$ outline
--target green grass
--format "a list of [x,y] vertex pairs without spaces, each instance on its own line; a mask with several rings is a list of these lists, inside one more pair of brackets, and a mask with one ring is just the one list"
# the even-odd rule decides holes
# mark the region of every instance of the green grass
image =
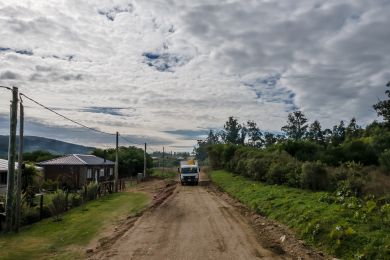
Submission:
[[100,231],[105,227],[109,227],[127,216],[138,212],[148,204],[149,200],[146,194],[123,192],[109,195],[97,200],[89,202],[84,206],[73,209],[64,214],[61,222],[55,222],[50,218],[23,228],[18,234],[0,234],[0,259],[75,259],[85,258],[85,250],[89,243],[98,236]]
[[298,236],[306,241],[307,243],[325,251],[329,254],[346,259],[390,259],[390,227],[388,222],[384,223],[378,216],[374,216],[364,219],[357,217],[356,213],[362,210],[350,208],[335,202],[326,202],[326,199],[329,194],[325,192],[315,192],[282,186],[263,184],[259,182],[249,180],[241,176],[237,176],[225,171],[214,171],[210,173],[211,180],[228,193],[257,212],[285,224],[294,230]]
[[153,171],[152,176],[160,178],[172,180],[177,178],[178,174],[177,171],[175,171],[171,169],[165,169],[164,173],[159,167],[158,169],[153,169]]

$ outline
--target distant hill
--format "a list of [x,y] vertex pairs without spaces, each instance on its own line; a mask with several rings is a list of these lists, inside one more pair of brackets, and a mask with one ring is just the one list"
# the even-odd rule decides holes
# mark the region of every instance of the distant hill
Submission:
[[[80,145],[65,142],[53,139],[46,138],[34,136],[24,136],[24,152],[30,152],[38,150],[44,150],[54,154],[60,154],[58,155],[67,154],[77,153],[86,154],[90,153],[96,148],[92,147],[88,147]],[[8,148],[8,144],[9,140],[8,136],[0,135],[0,157],[7,158]]]

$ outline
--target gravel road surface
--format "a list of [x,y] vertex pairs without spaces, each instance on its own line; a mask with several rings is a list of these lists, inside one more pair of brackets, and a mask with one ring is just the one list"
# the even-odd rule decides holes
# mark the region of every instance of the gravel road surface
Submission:
[[234,259],[286,259],[286,258],[262,247],[257,240],[253,230],[236,209],[203,186],[183,186],[179,185],[172,196],[154,210],[146,213],[138,219],[133,228],[129,229],[110,249],[105,252],[102,258],[117,259]]

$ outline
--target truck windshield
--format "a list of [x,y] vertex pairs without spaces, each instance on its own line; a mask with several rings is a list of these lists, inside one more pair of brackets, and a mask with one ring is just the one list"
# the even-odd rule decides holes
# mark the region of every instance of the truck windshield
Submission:
[[181,169],[181,173],[198,173],[197,167],[191,167],[187,168],[183,168]]

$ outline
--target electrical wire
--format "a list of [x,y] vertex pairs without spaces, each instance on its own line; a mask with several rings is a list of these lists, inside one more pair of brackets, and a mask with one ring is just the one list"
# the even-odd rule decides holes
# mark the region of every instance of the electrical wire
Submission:
[[[70,118],[48,107],[28,96],[22,93],[19,93],[19,97],[21,102],[23,103],[23,101],[22,96],[36,104],[45,109],[69,121],[75,124],[92,131],[100,133],[110,135],[115,137],[116,133],[111,133],[99,130],[88,126]],[[123,136],[119,134],[119,137],[125,141],[132,145],[144,146],[144,144],[140,144],[129,140]],[[0,87],[1,88],[7,89],[12,91],[11,87],[1,86]],[[149,147],[150,150],[155,150],[153,149]]]
[[96,132],[97,132],[109,135],[115,135],[117,134],[105,132],[91,127],[87,126],[72,119],[59,113],[52,109],[31,98],[22,93],[19,94],[21,95],[38,105],[42,107],[63,118],[80,126]]
[[13,90],[9,87],[4,86],[0,86],[0,88],[1,88],[7,89],[11,91]]

